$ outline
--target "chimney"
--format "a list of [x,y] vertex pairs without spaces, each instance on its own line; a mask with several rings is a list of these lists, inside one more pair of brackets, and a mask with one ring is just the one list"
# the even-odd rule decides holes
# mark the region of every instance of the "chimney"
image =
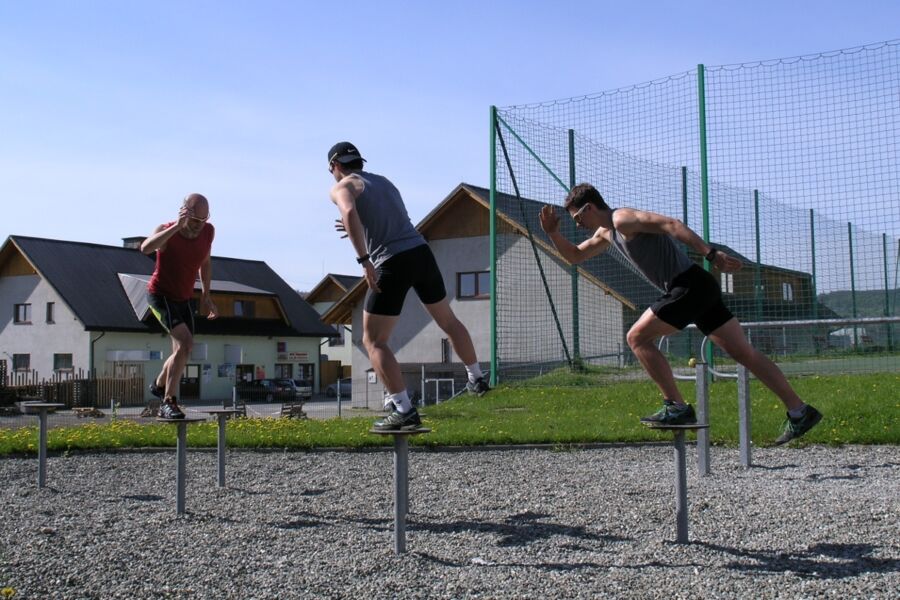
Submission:
[[124,248],[135,249],[139,250],[142,243],[146,238],[145,236],[135,236],[133,237],[128,237],[122,238]]

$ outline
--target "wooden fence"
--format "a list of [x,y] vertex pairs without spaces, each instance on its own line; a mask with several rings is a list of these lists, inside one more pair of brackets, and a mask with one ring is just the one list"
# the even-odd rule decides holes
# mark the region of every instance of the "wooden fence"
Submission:
[[22,372],[10,372],[5,368],[5,361],[0,361],[0,403],[9,404],[25,397],[41,399],[48,402],[64,403],[67,408],[80,407],[108,408],[113,400],[123,407],[145,406],[143,376],[114,377],[104,376],[97,376],[95,372],[86,372],[82,370],[70,373],[58,373],[49,379],[40,377],[36,371]]

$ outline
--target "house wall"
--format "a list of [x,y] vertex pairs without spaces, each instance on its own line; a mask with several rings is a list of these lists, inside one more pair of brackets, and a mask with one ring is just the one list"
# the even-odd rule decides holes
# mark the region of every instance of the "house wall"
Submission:
[[[340,361],[342,365],[352,365],[352,339],[350,333],[345,331],[343,344],[336,346],[329,345],[329,338],[322,338],[321,353],[328,356],[328,360],[333,360]],[[317,302],[311,305],[321,315],[334,305],[334,301],[328,301],[326,302]],[[333,324],[335,328],[344,327],[340,324]]]
[[[261,377],[275,377],[275,364],[293,363],[295,378],[298,372],[297,363],[318,363],[318,338],[285,338],[273,339],[249,336],[231,337],[198,335],[195,339],[195,354],[187,363],[200,365],[200,400],[217,402],[231,397],[234,380],[234,372],[226,367],[225,345],[239,346],[241,350],[240,364],[255,365],[254,374],[259,368]],[[159,334],[125,333],[107,333],[95,343],[95,364],[98,374],[113,374],[115,365],[109,356],[126,358],[125,362],[133,362],[142,364],[147,389],[161,370],[163,363],[172,353],[170,337]],[[278,342],[285,342],[285,353],[278,354]],[[206,358],[199,357],[203,344],[206,344]],[[145,399],[150,400],[151,396],[147,390]],[[318,367],[314,373],[318,381]],[[305,353],[307,357],[298,356]]]
[[[48,379],[53,376],[53,353],[67,353],[72,355],[74,369],[88,369],[89,353],[88,334],[54,289],[37,275],[0,276],[0,358],[7,360],[8,367],[12,370],[12,354],[30,354],[30,368]],[[31,303],[31,324],[14,324],[14,304]],[[54,302],[54,323],[46,323],[46,302]]]
[[[542,316],[542,327],[535,327],[532,318],[535,312],[549,313],[530,243],[519,235],[505,251],[518,267],[516,274],[508,278],[502,291],[509,323],[514,324],[503,331],[503,344],[508,350],[505,359],[514,362],[539,362],[564,356],[554,324]],[[482,368],[487,367],[491,357],[490,299],[457,300],[456,273],[489,270],[489,237],[480,237],[435,240],[430,244],[441,269],[453,311],[470,332]],[[586,357],[602,357],[590,361],[596,364],[617,364],[624,344],[622,304],[589,280],[580,277],[579,290],[581,354]],[[389,341],[400,364],[440,363],[442,356],[441,339],[447,337],[432,320],[412,291],[406,298],[401,317]],[[371,364],[362,344],[362,305],[354,308],[353,359],[353,405],[379,406],[383,383],[368,384],[366,373]],[[572,317],[571,278],[568,266],[543,254],[543,266],[548,279],[556,283],[552,287],[567,340],[571,345]],[[411,389],[419,389],[418,376],[409,373],[407,383]],[[452,360],[458,364],[459,359],[454,353]]]

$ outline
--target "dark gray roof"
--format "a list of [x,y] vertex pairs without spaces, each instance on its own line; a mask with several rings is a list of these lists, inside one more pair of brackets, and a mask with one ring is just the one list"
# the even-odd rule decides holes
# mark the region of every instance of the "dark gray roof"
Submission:
[[[87,330],[144,332],[162,330],[153,318],[140,322],[119,278],[119,274],[152,275],[155,260],[135,249],[113,246],[10,235],[9,240],[18,247],[49,285],[55,289]],[[264,262],[218,257],[213,257],[212,272],[216,280],[228,281],[277,294],[290,324],[270,322],[260,323],[260,332],[251,320],[236,324],[233,319],[199,320],[197,333],[328,337],[336,335],[334,329],[321,321],[317,312]]]
[[331,274],[330,276],[336,280],[339,284],[347,290],[352,289],[363,277],[357,276],[345,275]]
[[[660,296],[660,291],[654,286],[616,250],[610,250],[579,265],[583,269],[602,282],[615,292],[640,309],[648,305]],[[523,227],[527,225],[535,239],[539,239],[552,247],[552,243],[547,235],[541,229],[538,215],[545,203],[523,198],[521,204],[516,196],[498,192],[495,197],[497,209]],[[587,238],[586,232],[574,228],[574,223],[564,218],[560,223],[564,234],[576,244]],[[490,198],[488,189],[468,184],[461,184],[488,203]]]

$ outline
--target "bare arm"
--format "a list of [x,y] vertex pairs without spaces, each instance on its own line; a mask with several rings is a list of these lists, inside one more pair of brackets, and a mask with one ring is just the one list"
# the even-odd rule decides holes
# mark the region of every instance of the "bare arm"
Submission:
[[[334,186],[331,191],[331,199],[339,209],[346,234],[353,245],[358,258],[367,256],[364,229],[356,208],[356,199],[365,187],[363,181],[357,177],[349,176],[343,179]],[[367,259],[361,263],[364,269],[367,283],[372,290],[379,291],[375,270],[371,261]]]
[[603,228],[599,229],[588,239],[577,245],[571,242],[559,232],[559,218],[554,209],[551,205],[545,205],[542,209],[540,215],[541,226],[563,258],[571,264],[578,264],[602,253],[611,245],[606,238]]
[[[701,237],[680,220],[656,213],[625,208],[614,212],[614,223],[617,230],[625,236],[631,236],[640,233],[661,234],[670,236],[686,245],[702,256],[706,256],[713,248],[706,243]],[[741,261],[721,251],[717,251],[712,263],[719,269],[727,272],[739,270],[742,266]]]
[[211,255],[207,255],[199,269],[201,286],[201,302],[207,310],[207,319],[215,319],[218,315],[217,307],[211,298],[210,294],[211,288],[211,274],[212,270],[211,261]]
[[179,212],[179,216],[175,223],[167,227],[161,225],[157,227],[151,235],[143,241],[140,248],[141,252],[148,255],[160,249],[164,248],[168,240],[182,229],[186,227],[189,217],[193,215],[191,210],[183,206]]

